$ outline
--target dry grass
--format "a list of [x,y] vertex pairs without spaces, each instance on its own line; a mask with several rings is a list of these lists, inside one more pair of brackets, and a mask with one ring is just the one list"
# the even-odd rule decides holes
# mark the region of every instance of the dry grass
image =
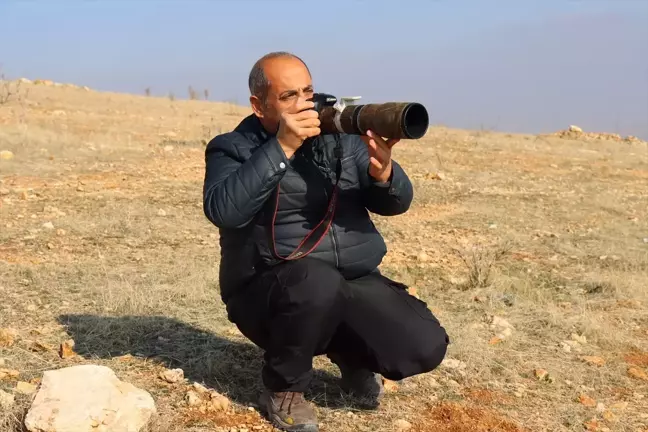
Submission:
[[[579,140],[452,130],[436,127],[421,141],[403,141],[394,151],[414,182],[416,198],[410,213],[397,218],[374,218],[390,249],[383,266],[386,273],[409,284],[439,317],[453,339],[447,358],[456,360],[429,374],[407,379],[388,395],[379,411],[356,410],[337,388],[337,370],[324,358],[316,358],[317,374],[308,396],[317,404],[324,431],[393,431],[398,419],[410,421],[413,431],[581,431],[597,423],[599,430],[636,432],[648,429],[648,383],[628,372],[630,367],[648,370],[648,245],[642,240],[648,236],[648,156],[646,143]],[[16,157],[0,161],[0,329],[11,329],[11,341],[0,339],[0,368],[19,369],[19,377],[0,380],[0,389],[13,394],[17,381],[38,380],[44,370],[80,363],[104,364],[154,396],[160,412],[149,431],[199,431],[243,425],[265,425],[264,421],[246,408],[255,403],[260,386],[261,352],[245,340],[227,320],[217,287],[219,249],[217,230],[203,217],[201,197],[205,140],[236,125],[249,110],[230,104],[95,92],[73,87],[30,84],[28,97],[0,105],[0,150],[10,150]],[[182,367],[189,382],[198,381],[231,397],[236,411],[227,415],[195,412],[184,405],[185,384],[169,384],[156,377],[164,367]],[[16,393],[16,406],[0,414],[0,430],[18,431],[31,396]],[[57,353],[59,343],[74,338],[77,358],[62,360]],[[578,401],[583,393],[602,405],[590,407]],[[534,369],[546,369],[549,379],[537,380]],[[511,324],[507,334],[492,321]],[[595,365],[584,356],[600,358]]]

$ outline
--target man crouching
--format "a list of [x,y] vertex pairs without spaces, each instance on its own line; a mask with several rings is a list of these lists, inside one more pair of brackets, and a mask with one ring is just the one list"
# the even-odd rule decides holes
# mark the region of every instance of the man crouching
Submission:
[[409,294],[405,285],[382,275],[378,268],[387,249],[384,240],[372,222],[369,212],[385,216],[400,215],[407,211],[413,198],[413,186],[403,169],[391,157],[391,149],[399,140],[385,140],[368,131],[366,136],[320,133],[318,114],[312,107],[313,85],[309,69],[301,59],[285,51],[266,55],[256,62],[249,76],[252,113],[231,132],[214,137],[207,145],[204,187],[204,213],[220,231],[220,290],[230,319],[245,336],[264,351],[262,407],[275,426],[286,431],[318,431],[318,422],[313,407],[303,397],[310,380],[314,356],[326,354],[341,370],[341,388],[371,407],[376,407],[383,392],[381,376],[394,381],[433,370],[443,361],[449,340],[445,330],[423,302]]

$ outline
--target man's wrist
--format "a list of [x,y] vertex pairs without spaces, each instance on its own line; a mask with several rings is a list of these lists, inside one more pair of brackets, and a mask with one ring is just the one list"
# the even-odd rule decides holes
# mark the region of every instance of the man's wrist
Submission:
[[390,184],[393,177],[394,172],[393,171],[393,166],[390,166],[389,173],[389,174],[384,180],[381,176],[381,178],[376,178],[372,176],[369,174],[370,177],[372,181],[375,185],[382,186],[387,186]]

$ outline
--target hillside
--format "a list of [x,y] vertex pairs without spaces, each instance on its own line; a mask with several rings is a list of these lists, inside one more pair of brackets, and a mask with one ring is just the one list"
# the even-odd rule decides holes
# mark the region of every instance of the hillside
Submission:
[[[407,214],[394,218],[374,217],[390,248],[382,267],[387,274],[404,281],[437,315],[453,340],[446,361],[435,372],[388,385],[389,391],[380,410],[367,412],[350,407],[337,386],[338,370],[325,358],[317,358],[318,373],[308,396],[317,403],[324,431],[503,432],[540,431],[648,431],[648,145],[638,140],[598,139],[575,132],[541,136],[454,130],[435,125],[424,139],[398,143],[394,156],[410,175],[415,187],[415,203]],[[260,388],[261,353],[229,323],[218,293],[218,232],[201,211],[205,141],[233,127],[250,112],[247,108],[199,100],[175,100],[95,91],[78,87],[23,83],[18,96],[0,105],[0,247],[0,396],[15,401],[0,411],[0,430],[20,431],[23,418],[43,371],[75,364],[102,364],[153,396],[159,412],[149,431],[270,430],[253,406]],[[185,395],[195,381],[232,399],[228,412],[188,404]],[[161,371],[181,367],[187,381],[173,382],[159,378]],[[72,338],[74,355],[60,355],[58,346]],[[442,106],[427,107],[432,117]]]

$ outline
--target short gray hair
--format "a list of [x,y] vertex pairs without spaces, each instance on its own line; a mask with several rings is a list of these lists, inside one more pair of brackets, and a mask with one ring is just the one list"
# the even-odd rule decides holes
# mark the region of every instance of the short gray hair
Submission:
[[299,57],[291,53],[284,51],[275,51],[277,52],[272,52],[265,55],[255,62],[249,74],[248,84],[251,95],[257,96],[261,101],[265,102],[270,84],[269,80],[266,75],[262,64],[267,60],[275,58],[287,57],[296,59],[303,63],[310,75],[308,67],[304,61]]

